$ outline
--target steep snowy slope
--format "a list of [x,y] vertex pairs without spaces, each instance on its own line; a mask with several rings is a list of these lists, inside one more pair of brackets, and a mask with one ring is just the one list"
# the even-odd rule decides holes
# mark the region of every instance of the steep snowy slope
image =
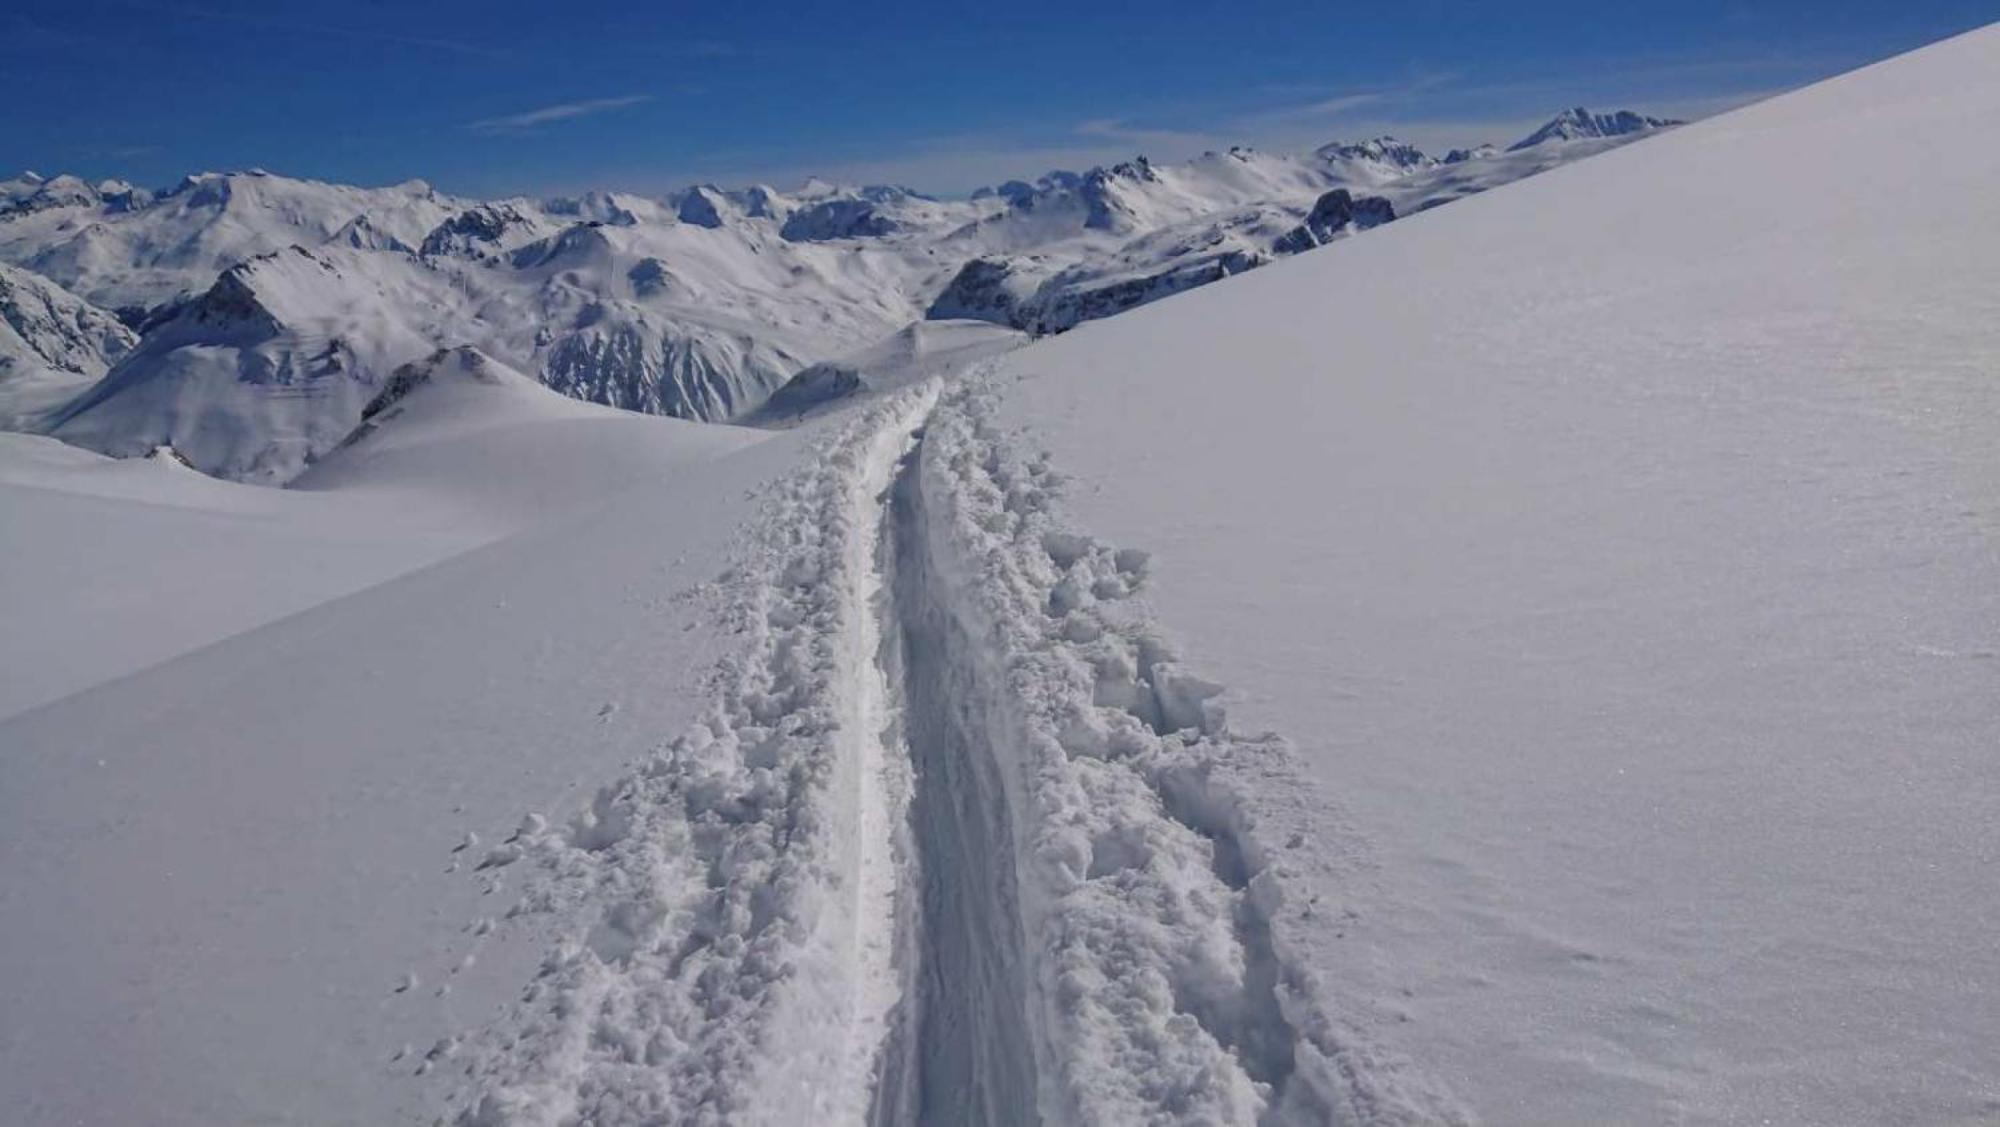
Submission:
[[90,305],[48,280],[21,269],[0,265],[0,430],[13,429],[35,419],[101,378],[107,369],[135,346],[138,337],[109,313]]
[[[1198,672],[1221,685],[1231,730],[1279,733],[1311,768],[1326,806],[1283,858],[1297,892],[1275,922],[1278,944],[1304,954],[1359,1037],[1407,1054],[1491,1122],[1981,1122],[2000,1093],[2000,949],[1993,944],[2000,704],[1993,664],[2000,600],[2000,149],[1974,141],[2000,112],[2000,29],[1989,29],[1682,130],[1042,343],[999,362],[995,424],[1067,478],[1066,511],[1091,534],[1152,553],[1150,601]],[[1264,786],[1252,813],[1288,826],[1298,796]]]
[[206,474],[270,484],[282,483],[346,436],[393,369],[458,339],[456,328],[468,319],[461,296],[435,280],[434,272],[412,256],[327,247],[312,252],[294,246],[231,268],[198,298],[181,305],[103,379],[53,417],[50,434],[114,456],[134,456],[168,444]]

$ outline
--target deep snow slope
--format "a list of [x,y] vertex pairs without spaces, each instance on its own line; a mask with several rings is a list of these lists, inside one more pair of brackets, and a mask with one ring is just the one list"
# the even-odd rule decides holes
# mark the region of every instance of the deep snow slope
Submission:
[[[1292,864],[1317,895],[1310,923],[1285,915],[1275,933],[1307,950],[1337,1013],[1444,1082],[1475,1115],[1492,1122],[1977,1122],[2000,1113],[1999,805],[2000,665],[2000,149],[1981,142],[2000,113],[2000,28],[1990,28],[1120,316],[1001,359],[998,422],[1066,477],[1069,514],[1082,529],[1153,554],[1148,597],[1196,673],[1222,684],[1231,730],[1277,733],[1307,762],[1326,804]],[[1254,809],[1293,799],[1268,787]]]

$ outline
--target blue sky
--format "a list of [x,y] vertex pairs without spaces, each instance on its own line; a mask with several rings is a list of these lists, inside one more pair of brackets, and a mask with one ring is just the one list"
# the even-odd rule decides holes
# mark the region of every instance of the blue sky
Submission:
[[961,8],[933,3],[549,4],[131,0],[8,0],[0,15],[0,166],[168,184],[189,170],[251,167],[362,184],[422,177],[448,190],[485,195],[605,187],[654,192],[696,180],[793,182],[812,173],[955,193],[998,179],[1143,153],[1164,160],[1237,142],[1277,149],[1391,131],[1428,146],[1510,141],[1567,104],[1694,116],[1802,84],[2000,18],[1996,0],[1616,0],[1213,3],[1017,0]]

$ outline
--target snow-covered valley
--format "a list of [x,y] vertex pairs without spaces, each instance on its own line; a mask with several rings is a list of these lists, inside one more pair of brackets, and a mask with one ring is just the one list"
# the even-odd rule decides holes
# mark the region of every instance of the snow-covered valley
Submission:
[[1981,1122],[2000,1112],[2000,961],[1993,946],[2000,812],[2000,150],[1970,142],[2000,113],[2000,29],[1991,28],[1693,125],[1571,110],[1512,148],[1437,159],[1385,140],[1280,157],[1243,150],[1011,182],[963,201],[836,185],[483,202],[246,174],[195,177],[172,193],[26,177],[0,187],[0,404],[26,433],[0,433],[0,607],[0,1090],[18,1123],[577,1125]]

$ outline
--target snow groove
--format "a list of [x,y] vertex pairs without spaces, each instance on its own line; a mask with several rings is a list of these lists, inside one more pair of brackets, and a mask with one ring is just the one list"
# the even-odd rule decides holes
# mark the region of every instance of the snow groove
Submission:
[[892,682],[902,685],[904,740],[917,776],[911,811],[916,879],[912,900],[911,984],[901,1015],[900,1069],[885,1075],[876,1117],[879,1124],[975,1125],[1036,1123],[1035,1063],[1026,1008],[1024,954],[1015,872],[1013,837],[1003,771],[992,742],[992,703],[978,691],[976,666],[964,660],[975,644],[935,596],[919,471],[924,445],[920,436],[893,491],[887,540],[895,629],[885,655]]
[[921,600],[953,621],[945,636],[963,648],[939,656],[961,714],[982,718],[978,733],[997,776],[983,801],[1003,806],[1012,834],[1022,955],[1020,992],[1027,1000],[1041,1121],[1052,1123],[1273,1123],[1440,1122],[1460,1118],[1448,1099],[1407,1078],[1330,1017],[1322,990],[1284,942],[1285,877],[1257,835],[1255,806],[1237,780],[1255,777],[1298,785],[1289,748],[1275,736],[1245,738],[1229,733],[1217,686],[1185,671],[1133,595],[1145,582],[1148,558],[1071,532],[1054,515],[1061,481],[1044,456],[1030,457],[992,422],[996,394],[976,381],[946,396],[926,423],[917,470],[925,564]]

